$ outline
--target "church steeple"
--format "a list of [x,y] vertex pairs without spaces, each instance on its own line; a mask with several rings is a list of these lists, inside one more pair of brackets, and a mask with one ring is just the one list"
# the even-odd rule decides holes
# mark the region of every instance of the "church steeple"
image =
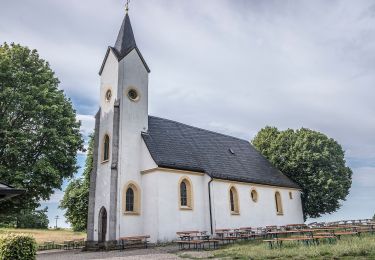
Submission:
[[101,75],[106,61],[109,53],[111,49],[119,62],[133,50],[137,52],[144,66],[149,73],[150,70],[137,46],[128,13],[127,11],[124,18],[116,40],[114,47],[109,46],[101,67],[99,71],[99,75]]
[[127,55],[130,51],[137,47],[133,32],[131,25],[130,19],[128,14],[127,12],[124,18],[119,32],[117,38],[114,48],[117,52],[119,60],[120,59],[121,59]]

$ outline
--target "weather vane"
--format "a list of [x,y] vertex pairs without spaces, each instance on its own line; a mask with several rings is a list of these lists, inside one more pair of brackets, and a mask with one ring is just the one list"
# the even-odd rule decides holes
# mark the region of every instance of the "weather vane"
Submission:
[[126,2],[125,9],[126,13],[128,13],[130,0],[127,0]]

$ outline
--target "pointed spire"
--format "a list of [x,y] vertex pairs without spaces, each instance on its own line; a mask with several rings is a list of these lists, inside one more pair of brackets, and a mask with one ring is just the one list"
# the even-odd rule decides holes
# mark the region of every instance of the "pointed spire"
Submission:
[[132,49],[136,48],[136,44],[128,13],[126,13],[119,32],[114,48],[117,52],[119,56],[119,60],[120,59],[127,55]]

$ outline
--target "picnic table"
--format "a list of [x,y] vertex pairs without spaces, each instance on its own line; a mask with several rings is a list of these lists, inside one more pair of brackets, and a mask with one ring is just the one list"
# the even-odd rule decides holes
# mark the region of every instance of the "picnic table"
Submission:
[[211,243],[215,249],[216,248],[218,247],[219,240],[215,239],[211,239],[209,234],[205,231],[181,231],[175,233],[179,236],[180,240],[174,241],[179,244],[179,248],[181,249],[185,249],[185,245],[187,245],[190,250],[192,245],[194,247],[193,248],[197,250],[204,249],[206,243],[207,245],[208,243],[208,247],[211,248]]

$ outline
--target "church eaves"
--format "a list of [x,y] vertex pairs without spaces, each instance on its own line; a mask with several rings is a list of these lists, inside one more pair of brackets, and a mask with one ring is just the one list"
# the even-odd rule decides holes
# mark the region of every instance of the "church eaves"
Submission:
[[103,68],[110,51],[111,49],[119,61],[123,59],[126,56],[134,49],[136,50],[145,67],[148,73],[150,70],[143,57],[137,46],[128,13],[126,13],[117,37],[114,47],[108,47],[107,52],[104,59],[101,67],[99,73],[99,75],[101,75]]

